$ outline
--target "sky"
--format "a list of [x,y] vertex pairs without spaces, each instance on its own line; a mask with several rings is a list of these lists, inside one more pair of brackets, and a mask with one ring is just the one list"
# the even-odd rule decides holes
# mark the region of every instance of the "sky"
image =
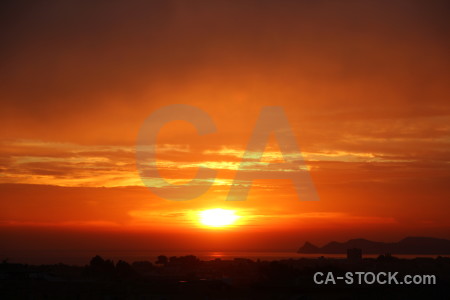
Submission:
[[[0,50],[0,248],[4,251],[27,250],[146,250],[295,250],[307,240],[320,245],[333,240],[343,241],[359,237],[383,241],[395,241],[407,236],[427,236],[450,238],[450,150],[450,116],[449,3],[445,1],[247,1],[51,1],[5,1],[1,3]],[[225,201],[261,111],[266,106],[281,106],[285,112],[320,200],[301,202],[290,179],[255,179],[246,201]],[[200,164],[218,171],[211,188],[200,197],[187,201],[172,201],[159,197],[143,185],[136,168],[136,144],[139,131],[147,117],[159,109],[172,104],[192,105],[205,111],[217,126],[214,133],[200,137],[192,124],[181,120],[168,123],[159,131],[156,147],[159,173],[174,185],[193,179]],[[232,209],[240,217],[234,225],[213,229],[199,222],[199,212],[212,208]],[[283,161],[276,138],[271,135],[262,159],[270,163]]]

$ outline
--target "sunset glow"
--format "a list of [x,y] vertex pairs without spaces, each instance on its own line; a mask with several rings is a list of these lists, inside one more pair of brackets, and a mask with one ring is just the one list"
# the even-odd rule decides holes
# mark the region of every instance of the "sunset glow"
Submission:
[[[380,241],[396,241],[408,236],[429,236],[450,239],[450,67],[448,35],[448,4],[429,4],[425,1],[269,1],[135,1],[131,4],[119,1],[36,1],[30,6],[11,1],[5,8],[2,41],[0,102],[0,259],[12,257],[18,250],[72,249],[147,250],[171,249],[184,251],[188,247],[203,250],[241,249],[294,251],[306,240],[316,244],[362,237]],[[197,124],[183,115],[157,126],[151,149],[155,164],[141,163],[152,172],[143,181],[137,165],[137,149],[139,133],[149,116],[169,106],[181,104],[198,108],[212,121],[214,130],[200,131],[206,123]],[[265,107],[278,107],[283,111],[289,131],[262,131],[261,145],[252,149],[251,142]],[[176,195],[178,186],[191,184],[203,192],[182,201],[174,201],[157,193],[160,189]],[[320,201],[304,201],[307,189],[299,174],[309,174]],[[270,129],[279,123],[268,117],[262,129]],[[240,202],[231,197],[234,188],[244,195]],[[281,132],[288,132],[293,143],[285,143]],[[205,169],[215,173],[195,180]]]
[[199,215],[201,224],[211,227],[225,227],[234,224],[238,217],[233,210],[229,210],[218,208],[214,209],[210,209],[202,211]]

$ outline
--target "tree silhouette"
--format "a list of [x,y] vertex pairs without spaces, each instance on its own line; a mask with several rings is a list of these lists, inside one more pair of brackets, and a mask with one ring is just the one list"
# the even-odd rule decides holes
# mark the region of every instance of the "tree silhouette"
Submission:
[[96,256],[92,258],[88,267],[87,268],[87,274],[91,275],[95,277],[111,277],[115,275],[116,271],[113,260],[104,260],[101,256],[97,255]]
[[159,255],[161,256],[158,256],[157,261],[154,263],[158,264],[167,265],[168,261],[168,260],[167,256],[163,255]]
[[124,261],[120,260],[119,260],[116,265],[116,272],[119,277],[124,278],[132,278],[136,277],[137,273],[131,266],[130,264]]

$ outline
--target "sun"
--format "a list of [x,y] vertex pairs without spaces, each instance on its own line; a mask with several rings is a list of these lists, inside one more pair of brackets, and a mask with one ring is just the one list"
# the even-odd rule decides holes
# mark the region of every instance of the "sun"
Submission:
[[239,217],[235,213],[235,211],[225,209],[217,208],[215,209],[210,209],[202,211],[199,214],[200,219],[200,223],[206,226],[215,227],[223,227],[228,226],[234,224]]

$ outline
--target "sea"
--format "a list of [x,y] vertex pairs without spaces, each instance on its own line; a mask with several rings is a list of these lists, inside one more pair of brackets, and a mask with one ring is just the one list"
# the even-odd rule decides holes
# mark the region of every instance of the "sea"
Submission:
[[[194,255],[200,259],[205,261],[217,259],[226,260],[233,260],[236,258],[245,258],[253,260],[269,261],[289,259],[311,258],[309,259],[324,257],[324,258],[345,259],[347,254],[306,254],[289,251],[280,252],[266,251],[260,251],[256,252],[248,251],[182,251],[145,251],[141,250],[137,251],[71,251],[72,250],[56,251],[52,250],[46,251],[41,250],[39,251],[24,251],[4,252],[0,251],[0,261],[6,261],[12,263],[18,263],[35,265],[42,264],[56,264],[61,263],[69,265],[76,265],[81,266],[89,264],[92,257],[99,254],[102,258],[112,260],[116,262],[122,260],[131,263],[137,261],[146,261],[155,262],[158,256],[163,255],[168,257],[177,256]],[[409,259],[420,257],[436,258],[440,255],[417,255],[409,254],[407,255],[394,255],[395,257]],[[379,256],[375,254],[362,255],[365,258],[375,258]],[[450,255],[442,255],[447,257]]]

